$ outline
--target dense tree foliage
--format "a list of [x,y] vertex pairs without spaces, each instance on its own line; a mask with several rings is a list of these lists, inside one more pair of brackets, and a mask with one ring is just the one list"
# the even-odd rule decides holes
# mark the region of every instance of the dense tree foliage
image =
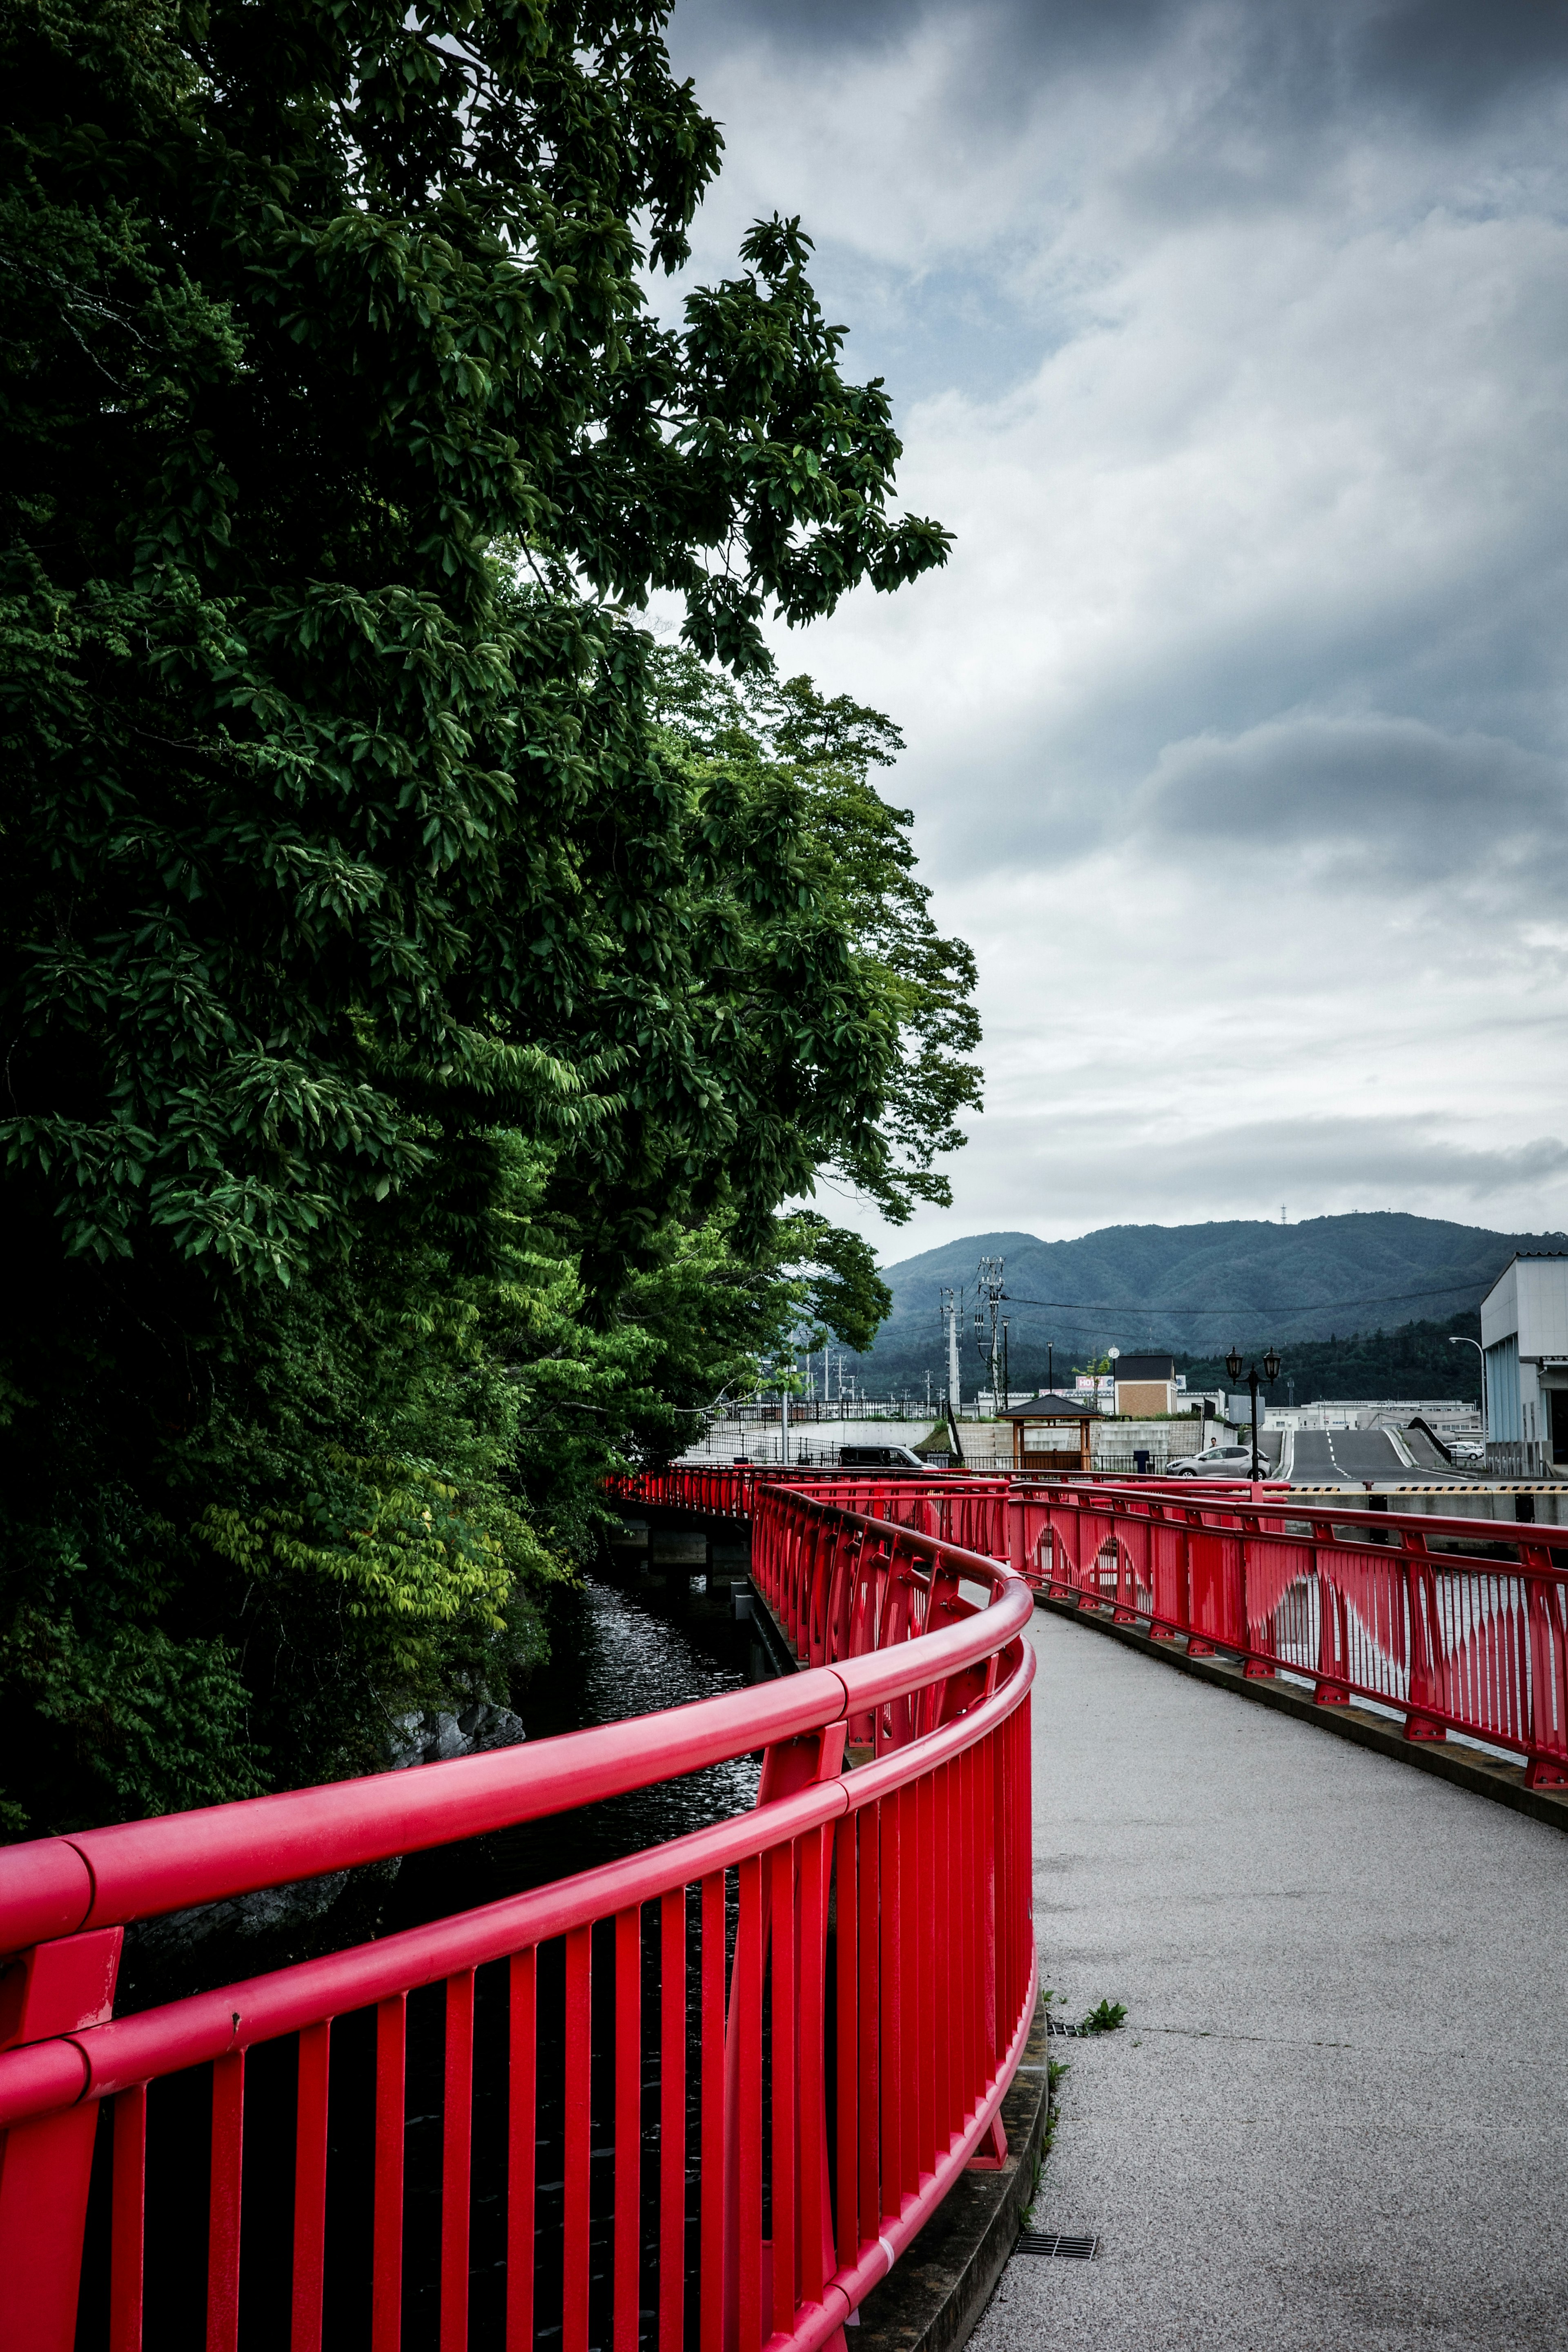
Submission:
[[[535,1595],[580,1545],[605,1462],[672,1444],[706,1397],[749,1376],[798,1322],[867,1343],[885,1302],[863,1247],[789,1202],[831,1170],[897,1214],[942,1189],[931,1161],[973,1087],[967,964],[930,931],[902,826],[867,780],[895,740],[884,720],[794,684],[733,695],[702,664],[765,673],[762,619],[825,615],[858,582],[889,590],[943,559],[945,534],[889,509],[898,445],[882,386],[846,382],[795,222],[759,224],[732,280],[693,293],[674,329],[650,310],[646,273],[677,267],[720,140],[668,64],[653,0],[498,0],[436,7],[305,0],[0,0],[6,106],[0,224],[6,257],[0,613],[6,780],[0,961],[6,1220],[19,1274],[0,1368],[0,1767],[14,1831],[193,1801],[372,1760],[386,1708],[465,1685],[498,1691],[539,1649]],[[683,601],[685,655],[661,653],[635,614],[655,591]]]
[[[1272,1404],[1366,1398],[1438,1399],[1481,1402],[1482,1362],[1474,1346],[1450,1346],[1450,1335],[1479,1340],[1480,1316],[1472,1310],[1438,1322],[1426,1320],[1321,1340],[1297,1341],[1280,1350],[1284,1364],[1279,1381],[1270,1386],[1260,1384],[1260,1396]],[[1193,1389],[1230,1386],[1222,1356],[1177,1356],[1174,1360]]]

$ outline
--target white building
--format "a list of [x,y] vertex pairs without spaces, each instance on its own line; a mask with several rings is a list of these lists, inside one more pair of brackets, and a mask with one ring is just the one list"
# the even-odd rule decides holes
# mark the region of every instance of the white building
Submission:
[[1568,1253],[1520,1254],[1510,1261],[1481,1304],[1481,1327],[1486,1365],[1489,1467],[1505,1475],[1529,1475],[1553,1463],[1568,1465]]

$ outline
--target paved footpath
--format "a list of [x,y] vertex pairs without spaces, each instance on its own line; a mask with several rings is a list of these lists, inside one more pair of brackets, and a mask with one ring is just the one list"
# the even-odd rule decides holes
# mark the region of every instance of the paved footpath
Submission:
[[972,2341],[977,2352],[1568,2352],[1568,1834],[1185,1676],[1081,1626],[1036,1612],[1036,1905],[1044,1981],[1067,1994],[1070,2019],[1106,1997],[1129,2005],[1122,2032],[1057,2045],[1068,2063],[1036,2225],[1100,2232],[1094,2263],[1014,2257]]

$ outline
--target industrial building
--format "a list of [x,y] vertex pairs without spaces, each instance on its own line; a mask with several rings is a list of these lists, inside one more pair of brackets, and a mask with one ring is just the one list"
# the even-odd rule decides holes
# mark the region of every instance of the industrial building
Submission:
[[1485,1359],[1489,1470],[1502,1476],[1537,1476],[1553,1464],[1568,1465],[1568,1252],[1515,1255],[1481,1303],[1481,1334]]

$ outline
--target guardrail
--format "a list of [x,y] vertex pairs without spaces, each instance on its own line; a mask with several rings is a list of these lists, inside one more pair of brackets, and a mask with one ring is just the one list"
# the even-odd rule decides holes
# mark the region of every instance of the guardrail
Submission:
[[[828,2343],[969,2164],[998,2158],[1000,2104],[1027,2037],[1037,1990],[1030,1889],[1029,1589],[1015,1570],[948,1538],[763,1480],[721,1478],[687,1506],[751,1516],[757,1582],[810,1654],[804,1672],[763,1687],[529,1747],[0,1850],[0,2252],[5,2340],[37,2352],[189,2342],[234,2352],[241,2337],[312,2352],[328,2337],[401,2352],[410,2266],[426,2263],[437,2285],[440,2352],[479,2339],[518,2351],[559,2326],[564,2352],[634,2352],[649,2312],[660,2351],[752,2352]],[[755,1810],[596,1869],[351,1949],[117,2019],[110,2015],[122,1934],[132,1921],[509,1827],[763,1748]],[[414,2124],[438,2126],[439,2155],[414,2179]],[[98,2290],[78,2318],[85,2241]]]
[[1109,1606],[1118,1621],[1145,1623],[1155,1638],[1184,1638],[1193,1656],[1222,1651],[1239,1657],[1248,1678],[1293,1674],[1310,1680],[1318,1703],[1335,1706],[1361,1698],[1401,1713],[1408,1739],[1433,1742],[1454,1731],[1522,1758],[1530,1788],[1568,1786],[1568,1528],[1390,1512],[1354,1514],[1323,1489],[1303,1494],[1281,1484],[1142,1480],[1121,1487],[1096,1474],[980,1479],[861,1481],[854,1489],[857,1509],[942,1529],[962,1524],[967,1544],[1001,1559],[1049,1595]]
[[1311,1678],[1319,1703],[1340,1706],[1358,1697],[1403,1711],[1407,1738],[1434,1741],[1455,1730],[1524,1758],[1528,1787],[1568,1784],[1568,1529],[1393,1513],[1352,1519],[1321,1497],[1220,1498],[1177,1490],[1063,1485],[1012,1500],[1010,1559],[1053,1596],[1110,1605],[1117,1620],[1145,1622],[1156,1638],[1185,1636],[1190,1655],[1222,1650],[1240,1657],[1248,1676],[1289,1673]]

